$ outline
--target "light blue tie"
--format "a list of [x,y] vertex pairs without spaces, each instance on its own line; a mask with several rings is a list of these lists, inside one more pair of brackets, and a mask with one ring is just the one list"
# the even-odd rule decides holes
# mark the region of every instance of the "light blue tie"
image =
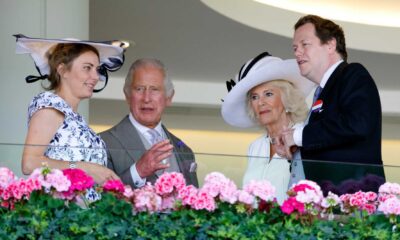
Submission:
[[146,132],[148,132],[150,136],[150,141],[151,145],[153,145],[163,140],[163,139],[159,132],[154,129],[150,129]]
[[[165,139],[161,136],[159,132],[154,129],[150,129],[147,131],[150,135],[150,139],[151,146],[152,146]],[[165,169],[161,170],[156,171],[156,175],[160,176],[161,175],[164,173]],[[164,164],[170,163],[169,158],[165,158],[167,159],[163,159],[162,162]],[[169,169],[172,167],[168,168]]]
[[321,91],[322,93],[323,88],[322,88],[319,86],[318,86],[315,91],[313,98],[313,104],[314,104],[316,100],[317,100],[320,95]]

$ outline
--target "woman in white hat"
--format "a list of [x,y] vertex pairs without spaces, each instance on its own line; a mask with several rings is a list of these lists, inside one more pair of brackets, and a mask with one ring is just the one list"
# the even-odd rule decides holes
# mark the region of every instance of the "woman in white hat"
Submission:
[[302,124],[307,117],[308,109],[305,98],[313,88],[314,84],[301,76],[295,60],[283,60],[264,52],[242,66],[236,78],[237,82],[231,81],[227,83],[229,92],[222,104],[222,116],[227,123],[234,126],[247,128],[248,127],[259,126],[267,132],[250,144],[248,152],[248,165],[243,178],[243,186],[253,180],[268,180],[276,189],[277,202],[281,204],[286,197],[286,191],[290,185],[305,177],[299,156],[294,156],[296,160],[290,161],[279,156],[277,152],[282,152],[283,147],[279,142],[279,136],[282,131],[297,124]]
[[48,79],[49,85],[44,87],[47,91],[41,93],[34,97],[28,108],[28,128],[22,160],[22,170],[24,174],[30,174],[35,169],[41,167],[45,164],[52,168],[62,169],[67,168],[81,168],[94,178],[97,183],[101,183],[108,179],[119,179],[115,173],[106,167],[107,159],[104,142],[87,124],[83,118],[77,111],[79,103],[83,100],[91,97],[99,80],[104,79],[107,83],[107,70],[118,70],[123,63],[123,48],[106,43],[101,43],[73,40],[45,39],[29,38],[22,35],[17,35],[17,53],[30,53],[41,76],[27,76],[26,82]]

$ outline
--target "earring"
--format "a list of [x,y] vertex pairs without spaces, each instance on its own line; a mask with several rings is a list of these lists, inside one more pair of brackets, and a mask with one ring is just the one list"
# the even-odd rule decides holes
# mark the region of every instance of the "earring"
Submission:
[[287,109],[284,110],[286,111],[284,112],[289,113],[289,110]]

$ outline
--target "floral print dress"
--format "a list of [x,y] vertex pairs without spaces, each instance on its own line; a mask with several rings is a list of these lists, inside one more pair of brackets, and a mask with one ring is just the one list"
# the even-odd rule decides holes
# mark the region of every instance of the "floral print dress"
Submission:
[[50,143],[44,155],[52,159],[68,161],[83,161],[95,163],[105,166],[107,162],[107,158],[104,141],[89,127],[81,115],[73,111],[73,109],[59,96],[51,92],[44,92],[34,97],[28,108],[28,125],[34,113],[43,108],[53,108],[63,113],[65,117],[63,123],[57,131]]

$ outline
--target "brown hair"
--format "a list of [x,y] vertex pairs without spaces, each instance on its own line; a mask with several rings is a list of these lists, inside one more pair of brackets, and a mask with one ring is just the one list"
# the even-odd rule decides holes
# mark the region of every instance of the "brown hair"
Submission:
[[316,36],[320,39],[321,43],[324,44],[328,42],[329,40],[336,39],[336,51],[342,56],[343,60],[347,61],[347,53],[344,33],[343,29],[338,25],[332,21],[327,19],[322,18],[316,15],[307,15],[300,18],[295,25],[294,28],[296,30],[300,27],[308,23],[313,24],[315,28],[315,32]]
[[50,81],[50,85],[47,87],[43,87],[47,90],[54,90],[59,88],[61,79],[57,69],[60,64],[64,64],[69,71],[71,69],[72,63],[75,59],[81,55],[86,52],[94,52],[99,58],[99,53],[97,49],[91,45],[79,43],[60,43],[49,49],[46,54],[48,61],[50,72],[48,79]]

